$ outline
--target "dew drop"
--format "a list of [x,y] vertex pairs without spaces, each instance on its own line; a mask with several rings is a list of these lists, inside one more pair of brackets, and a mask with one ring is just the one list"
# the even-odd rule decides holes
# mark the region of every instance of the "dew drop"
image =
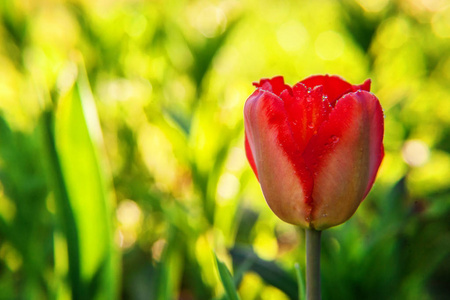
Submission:
[[311,129],[314,128],[314,124],[310,122],[310,124],[309,122],[307,126],[309,126],[307,127]]
[[334,135],[332,135],[330,139],[332,143],[336,143],[339,142],[339,137],[338,137]]

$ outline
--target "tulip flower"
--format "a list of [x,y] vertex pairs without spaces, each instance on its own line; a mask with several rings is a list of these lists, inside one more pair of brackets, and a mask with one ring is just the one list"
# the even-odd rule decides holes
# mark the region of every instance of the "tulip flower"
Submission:
[[283,77],[275,77],[271,79],[263,79],[258,83],[254,83],[256,90],[246,101],[244,110],[245,120],[245,147],[248,160],[260,184],[267,203],[274,213],[284,221],[305,228],[320,230],[341,224],[350,218],[371,189],[384,154],[383,144],[384,120],[382,108],[376,96],[370,92],[370,79],[359,85],[352,85],[337,76],[319,75],[304,79],[292,87],[284,83]]

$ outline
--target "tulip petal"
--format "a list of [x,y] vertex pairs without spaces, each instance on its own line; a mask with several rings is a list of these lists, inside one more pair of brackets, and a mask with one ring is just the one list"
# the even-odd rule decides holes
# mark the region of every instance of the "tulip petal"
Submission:
[[309,201],[312,190],[312,176],[307,170],[301,154],[298,150],[286,115],[286,111],[282,99],[270,92],[257,89],[246,102],[244,109],[246,139],[248,140],[247,155],[253,157],[262,191],[269,206],[279,218],[289,223],[308,227],[311,209]]
[[287,90],[283,91],[280,96],[283,99],[289,123],[293,133],[294,139],[298,146],[298,150],[302,153],[312,136],[316,134],[318,129],[322,122],[326,120],[331,109],[331,107],[326,99],[323,99],[323,86],[317,86],[313,89],[309,89],[305,85],[298,83],[293,88],[291,93]]
[[353,215],[360,203],[365,197],[373,184],[379,166],[384,155],[382,142],[383,136],[383,113],[378,99],[371,93],[364,91],[359,91],[345,95],[340,99],[333,110],[329,115],[329,119],[322,124],[316,135],[312,137],[303,155],[309,169],[313,172],[314,180],[312,211],[311,216],[311,226],[319,230],[340,224],[344,222]]
[[258,174],[257,171],[256,164],[254,160],[253,154],[246,134],[245,137],[245,150],[247,158],[252,169],[258,180],[259,180]]
[[284,78],[281,76],[277,76],[270,79],[261,79],[259,83],[255,82],[252,84],[256,87],[261,89],[262,90],[271,92],[278,96],[286,89],[291,90],[290,86],[285,84],[284,82]]
[[359,90],[364,90],[369,92],[371,82],[368,78],[363,84],[359,85],[352,85],[344,80],[340,76],[319,75],[315,75],[305,79],[300,82],[310,88],[314,88],[315,86],[322,85],[324,90],[324,95],[326,95],[331,105],[334,106],[337,100],[345,94],[351,92],[355,92]]

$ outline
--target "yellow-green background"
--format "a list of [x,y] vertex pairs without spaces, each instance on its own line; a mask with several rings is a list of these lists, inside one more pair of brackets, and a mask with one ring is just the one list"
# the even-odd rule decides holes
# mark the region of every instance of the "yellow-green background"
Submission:
[[253,90],[252,81],[281,74],[290,85],[312,74],[337,74],[356,85],[371,77],[373,90],[384,107],[386,155],[372,191],[349,222],[323,233],[322,266],[323,299],[446,299],[450,293],[450,45],[450,4],[447,0],[264,1],[27,0],[5,0],[0,2],[0,299],[226,299],[213,252],[231,269],[241,299],[297,299],[297,285],[294,263],[304,270],[304,232],[277,219],[266,205],[256,179],[248,165],[243,148],[243,104]]

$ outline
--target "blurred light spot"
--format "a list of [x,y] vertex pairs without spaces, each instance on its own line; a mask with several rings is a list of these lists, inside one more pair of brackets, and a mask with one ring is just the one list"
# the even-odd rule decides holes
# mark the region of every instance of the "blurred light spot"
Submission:
[[134,245],[137,239],[137,231],[141,224],[142,219],[141,214],[142,216],[141,210],[135,202],[131,200],[124,200],[120,202],[120,203],[116,211],[117,220],[119,221],[120,225],[120,229],[116,233],[115,239],[117,244],[122,248],[128,248]]
[[227,19],[222,9],[213,5],[209,5],[205,7],[197,7],[191,12],[190,17],[190,22],[200,33],[206,37],[211,38],[215,37],[221,34],[225,31],[227,24]]
[[59,75],[57,79],[56,85],[58,89],[61,94],[65,94],[73,85],[77,78],[78,74],[78,70],[76,64],[73,62],[68,62],[63,68]]
[[30,37],[33,42],[46,48],[56,52],[64,49],[68,50],[74,48],[79,38],[80,33],[80,29],[74,13],[71,12],[68,6],[58,5],[46,5],[44,9],[39,9],[36,14],[34,14],[30,20],[33,26],[30,26]]
[[382,45],[387,48],[392,49],[398,48],[404,44],[408,39],[410,35],[409,32],[409,24],[407,20],[401,17],[393,17],[385,21],[384,21],[378,30],[378,35],[377,37]]
[[433,11],[437,11],[442,10],[445,6],[449,4],[448,0],[422,0],[421,2],[428,10]]
[[282,255],[287,252],[289,252],[298,247],[299,238],[298,233],[292,226],[286,226],[287,224],[283,222],[280,222],[276,227],[276,235],[278,246],[278,255]]
[[164,133],[158,127],[150,125],[144,125],[139,132],[139,148],[143,156],[144,163],[148,169],[155,178],[156,182],[156,186],[163,190],[171,190],[172,192],[177,189],[174,185],[177,178],[177,173],[176,155],[175,155],[171,144]]
[[264,228],[263,230],[257,232],[257,235],[254,241],[254,247],[255,251],[261,258],[269,260],[275,259],[276,256],[278,252],[278,244],[276,239],[273,235],[269,230]]
[[147,24],[147,19],[142,15],[140,15],[136,17],[127,25],[126,31],[130,36],[134,37],[138,37],[142,35],[146,28]]
[[242,148],[238,147],[232,147],[230,151],[227,161],[226,165],[226,169],[230,170],[231,171],[240,171],[246,164],[246,156],[245,152]]
[[9,222],[13,221],[14,218],[16,214],[16,204],[4,195],[4,190],[3,186],[0,181],[0,214],[5,220]]
[[164,239],[158,239],[152,246],[152,258],[156,261],[160,261],[162,254],[166,244],[166,240]]
[[120,248],[124,249],[129,248],[134,245],[137,239],[137,237],[136,232],[132,230],[122,229],[118,229],[115,234],[115,242]]
[[239,293],[241,297],[241,299],[256,299],[260,298],[258,296],[260,292],[261,287],[263,286],[263,282],[260,276],[253,272],[249,271],[245,272],[241,282],[239,286]]
[[22,265],[22,258],[19,252],[12,246],[8,243],[4,243],[0,249],[0,258],[4,258],[4,261],[9,269],[14,272],[16,272]]
[[278,42],[282,48],[286,51],[297,51],[304,47],[307,43],[309,37],[308,33],[302,24],[298,21],[292,20],[281,25],[277,32],[277,38]]
[[269,300],[273,299],[282,300],[289,300],[288,296],[280,290],[272,286],[268,285],[266,286],[265,286],[261,292],[261,300]]
[[418,140],[410,140],[405,142],[402,149],[402,156],[405,162],[412,167],[416,167],[424,165],[429,159],[430,154],[428,146],[422,141]]
[[[113,104],[116,102],[125,102],[129,101],[128,109],[134,110],[139,110],[145,101],[151,96],[153,87],[149,81],[145,79],[141,78],[132,81],[127,79],[117,78],[115,79],[100,79],[97,85],[97,92],[99,99],[107,104]],[[137,114],[138,112],[134,112]]]
[[367,11],[372,12],[378,12],[385,8],[386,6],[389,2],[389,0],[357,0],[357,1],[362,8]]
[[230,173],[225,173],[220,176],[218,184],[217,191],[218,195],[220,196],[219,199],[226,200],[230,199],[236,196],[239,191],[240,185],[238,178],[234,175]]
[[[46,207],[48,211],[54,214],[55,212],[56,214],[55,200],[53,196],[54,195],[51,195],[46,198]],[[1,208],[0,210],[1,212]]]
[[344,50],[345,44],[340,34],[334,31],[330,30],[321,33],[317,38],[315,42],[315,46],[316,52],[321,59],[325,60],[332,60],[336,59],[342,55]]
[[164,94],[167,99],[178,99],[182,101],[186,99],[186,92],[185,83],[179,80],[175,79],[168,84],[164,91]]
[[450,38],[450,5],[444,9],[436,13],[432,19],[431,23],[433,32],[438,36],[444,38]]
[[128,100],[132,97],[134,93],[134,89],[133,86],[129,80],[125,79],[115,79],[117,80],[112,80],[107,83],[106,88],[106,94],[108,98],[109,99],[117,101],[124,101]]
[[141,210],[138,205],[134,201],[130,200],[123,200],[125,201],[121,201],[117,209],[116,213],[118,221],[125,227],[127,228],[131,228],[135,227],[140,223],[141,219]]

